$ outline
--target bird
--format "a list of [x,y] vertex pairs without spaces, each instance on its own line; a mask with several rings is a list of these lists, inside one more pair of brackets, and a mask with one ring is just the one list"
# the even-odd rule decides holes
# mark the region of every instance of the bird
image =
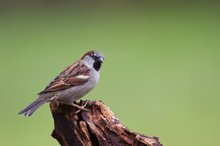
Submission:
[[50,82],[42,92],[38,93],[38,98],[31,103],[26,107],[17,114],[19,114],[30,117],[39,107],[48,102],[50,102],[54,101],[58,104],[65,104],[72,105],[80,109],[84,109],[85,108],[79,106],[79,105],[74,104],[75,101],[80,98],[84,96],[92,90],[96,86],[99,81],[100,75],[100,71],[105,58],[103,54],[100,52],[96,50],[93,50],[86,52],[79,60],[65,68],[61,73]]

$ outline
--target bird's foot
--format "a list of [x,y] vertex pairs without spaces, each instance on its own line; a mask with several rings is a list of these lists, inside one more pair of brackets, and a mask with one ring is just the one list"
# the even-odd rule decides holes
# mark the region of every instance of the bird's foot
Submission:
[[76,105],[78,104],[72,103],[71,105],[77,108],[79,109],[75,112],[77,114],[78,113],[82,110],[87,111],[88,113],[89,110],[85,108],[89,101],[86,101],[85,104],[81,105],[83,106]]
[[56,105],[59,106],[60,103],[59,102],[55,100]]

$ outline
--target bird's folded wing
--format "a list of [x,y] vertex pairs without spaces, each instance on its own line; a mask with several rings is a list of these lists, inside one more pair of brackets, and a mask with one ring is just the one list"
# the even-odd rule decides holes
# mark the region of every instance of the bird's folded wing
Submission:
[[68,67],[62,72],[51,82],[49,84],[43,91],[38,94],[39,95],[50,92],[53,92],[62,90],[70,88],[74,86],[78,86],[83,84],[89,80],[89,74],[90,70],[83,64],[79,62],[76,63]]

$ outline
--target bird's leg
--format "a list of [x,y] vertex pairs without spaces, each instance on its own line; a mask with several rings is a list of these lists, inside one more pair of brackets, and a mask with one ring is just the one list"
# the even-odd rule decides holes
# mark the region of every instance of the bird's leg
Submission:
[[55,102],[58,107],[60,103],[59,102],[55,96],[54,101]]
[[74,105],[72,106],[75,106],[77,108],[79,109],[75,112],[77,114],[78,113],[82,110],[89,111],[89,110],[85,108],[89,101],[86,101],[85,104],[84,104],[81,106],[78,105],[73,103]]

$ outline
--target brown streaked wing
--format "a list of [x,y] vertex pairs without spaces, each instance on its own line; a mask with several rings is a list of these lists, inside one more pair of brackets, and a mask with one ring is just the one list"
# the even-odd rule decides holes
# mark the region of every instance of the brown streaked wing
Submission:
[[75,86],[81,85],[85,83],[89,79],[89,75],[90,69],[87,68],[84,64],[80,62],[76,62],[68,67],[62,72],[51,82],[48,85],[43,91],[38,94],[39,95],[50,92],[58,91],[62,90]]

